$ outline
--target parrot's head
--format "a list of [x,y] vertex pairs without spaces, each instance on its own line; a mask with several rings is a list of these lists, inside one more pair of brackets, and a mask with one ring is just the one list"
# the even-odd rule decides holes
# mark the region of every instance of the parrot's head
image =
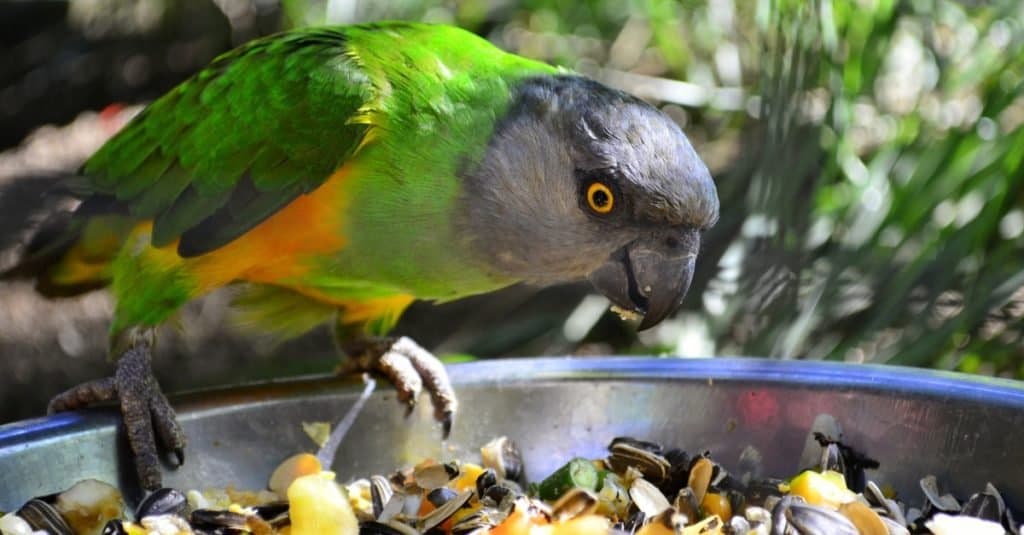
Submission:
[[618,307],[643,315],[640,329],[655,325],[678,308],[690,284],[703,232],[718,220],[719,202],[711,175],[678,125],[662,112],[636,98],[576,75],[530,79],[517,88],[507,115],[497,124],[482,158],[464,171],[466,188],[461,199],[462,229],[494,275],[540,285],[586,278]]

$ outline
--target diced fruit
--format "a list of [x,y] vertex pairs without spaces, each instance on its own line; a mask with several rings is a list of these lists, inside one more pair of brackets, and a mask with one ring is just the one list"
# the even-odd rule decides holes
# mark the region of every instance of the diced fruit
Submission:
[[535,519],[519,510],[515,510],[503,522],[490,531],[490,535],[530,535],[531,529],[534,525]]
[[268,488],[280,496],[285,496],[292,483],[299,477],[320,473],[322,469],[321,463],[317,457],[308,453],[301,453],[288,458],[279,465],[272,474],[269,481]]
[[855,500],[857,495],[847,489],[842,475],[836,472],[827,471],[823,473],[807,470],[795,477],[789,484],[789,493],[803,497],[809,503],[815,505],[822,505],[837,508],[844,503]]
[[326,471],[320,473],[302,476],[294,480],[287,490],[292,535],[357,535],[359,531],[358,522],[346,496],[335,482],[333,472]]
[[123,517],[125,505],[120,491],[112,485],[93,479],[87,479],[77,483],[56,497],[55,509],[63,516],[75,533],[83,535],[99,535],[109,520]]
[[610,522],[604,517],[596,515],[585,515],[573,519],[555,524],[551,524],[539,526],[535,526],[530,530],[530,535],[595,535],[608,534],[610,527]]
[[583,458],[574,458],[541,482],[538,488],[539,496],[542,500],[554,501],[567,491],[573,488],[577,487],[592,491],[596,490],[598,479],[597,469],[591,461]]
[[475,489],[476,481],[479,476],[483,473],[484,469],[482,466],[471,463],[465,463],[460,466],[460,475],[449,485],[459,492],[469,489]]
[[506,520],[490,531],[490,535],[599,535],[608,533],[610,529],[610,524],[607,518],[597,515],[585,515],[566,521],[553,524],[549,524],[541,517],[532,517],[518,510],[508,516]]

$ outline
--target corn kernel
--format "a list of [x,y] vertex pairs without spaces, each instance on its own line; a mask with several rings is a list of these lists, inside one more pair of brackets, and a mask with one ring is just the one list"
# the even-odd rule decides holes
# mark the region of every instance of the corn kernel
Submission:
[[731,504],[727,497],[723,494],[708,492],[704,497],[700,505],[704,515],[716,515],[726,522],[730,520],[732,516],[732,511]]

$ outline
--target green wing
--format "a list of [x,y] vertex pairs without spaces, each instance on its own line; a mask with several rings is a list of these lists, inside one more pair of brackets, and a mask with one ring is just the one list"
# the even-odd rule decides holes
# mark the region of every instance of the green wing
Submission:
[[151,104],[94,155],[84,166],[85,185],[94,205],[113,206],[138,218],[153,220],[152,245],[162,247],[180,238],[178,251],[183,257],[196,256],[224,245],[249,230],[301,194],[314,190],[358,149],[370,125],[361,118],[361,109],[372,101],[372,85],[346,49],[346,36],[342,28],[321,28],[276,35],[255,41],[216,58],[207,68]]

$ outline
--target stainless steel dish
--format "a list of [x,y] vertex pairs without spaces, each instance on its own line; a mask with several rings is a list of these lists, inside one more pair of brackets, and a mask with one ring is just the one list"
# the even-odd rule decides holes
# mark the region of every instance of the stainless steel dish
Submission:
[[[924,474],[935,474],[946,488],[963,498],[992,481],[1019,511],[1024,501],[1024,388],[1017,382],[895,367],[749,359],[692,360],[636,358],[579,359],[541,358],[470,363],[450,367],[462,407],[450,440],[442,443],[427,400],[406,417],[388,388],[377,392],[365,406],[340,449],[334,468],[342,479],[384,472],[421,459],[478,458],[478,446],[502,433],[516,439],[524,451],[528,478],[539,479],[574,455],[599,457],[612,436],[629,435],[695,451],[707,449],[729,469],[746,446],[757,448],[763,459],[764,475],[785,476],[796,474],[809,427],[819,414],[833,415],[843,427],[845,441],[883,463],[869,478],[889,484],[916,505],[921,497],[917,482]],[[304,421],[337,421],[360,394],[361,383],[331,378],[258,385],[180,396],[176,405],[189,438],[185,467],[165,473],[165,484],[183,489],[233,485],[239,488],[263,488],[273,467],[288,455],[317,449],[301,428]],[[124,461],[126,445],[118,436],[114,410],[92,410],[0,426],[0,511],[15,508],[28,498],[59,491],[86,477],[122,484],[132,494],[132,473]]]

